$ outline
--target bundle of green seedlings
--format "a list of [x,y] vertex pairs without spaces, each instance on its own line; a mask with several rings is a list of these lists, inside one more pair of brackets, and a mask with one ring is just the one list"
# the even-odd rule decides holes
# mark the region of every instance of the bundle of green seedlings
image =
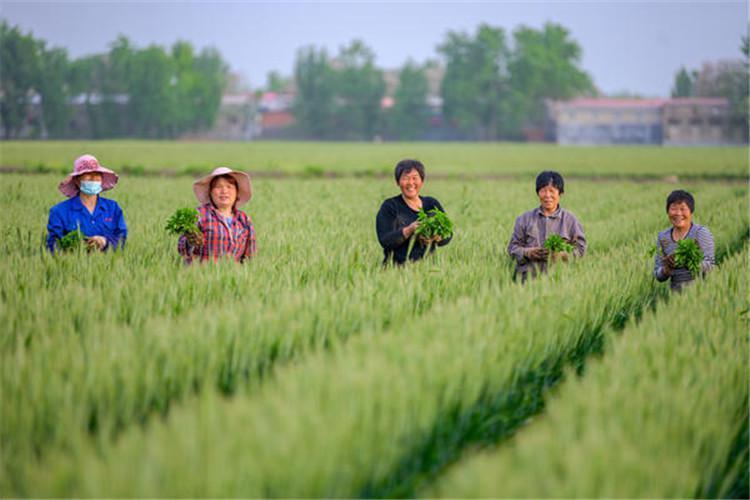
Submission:
[[571,254],[575,248],[558,234],[553,234],[546,238],[544,245],[544,248],[548,250],[551,254],[555,253],[564,252]]
[[701,266],[704,256],[700,247],[695,239],[686,238],[679,241],[675,253],[675,266],[678,268],[687,268],[695,278],[701,272]]
[[198,212],[193,208],[184,207],[177,210],[170,217],[167,221],[165,229],[169,234],[176,235],[180,235],[193,233],[197,235],[200,234],[197,224],[198,224]]
[[58,243],[61,250],[66,252],[69,251],[74,251],[80,248],[82,248],[86,240],[85,235],[79,230],[81,229],[77,229],[68,233],[58,240]]
[[410,239],[407,251],[407,256],[410,256],[417,237],[429,241],[426,253],[429,253],[434,244],[434,237],[439,236],[442,240],[451,237],[453,233],[453,223],[446,213],[436,207],[426,212],[422,209],[418,212],[417,219],[419,225]]

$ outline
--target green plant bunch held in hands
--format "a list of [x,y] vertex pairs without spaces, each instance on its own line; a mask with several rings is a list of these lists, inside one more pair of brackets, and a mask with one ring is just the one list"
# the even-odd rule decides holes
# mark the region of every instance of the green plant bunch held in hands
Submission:
[[453,223],[446,213],[436,207],[426,212],[422,209],[418,212],[417,221],[419,224],[410,239],[407,255],[410,255],[417,238],[427,247],[428,254],[436,242],[453,236]]
[[561,236],[558,234],[554,233],[547,237],[542,247],[547,251],[546,259],[547,261],[556,262],[560,260],[567,262],[574,251],[574,246]]
[[689,270],[693,277],[697,277],[701,270],[701,263],[703,262],[704,256],[703,252],[695,239],[689,238],[679,240],[675,254],[675,266],[679,268],[684,268]]
[[167,221],[165,229],[169,234],[180,236],[181,235],[185,235],[189,237],[200,237],[201,233],[198,227],[198,213],[196,209],[187,207],[176,210]]
[[574,247],[558,234],[552,234],[545,240],[544,247],[546,249],[551,253],[567,252],[568,254],[572,254],[574,250]]
[[59,239],[59,246],[62,251],[74,251],[82,247],[86,239],[85,235],[81,231],[80,229],[77,229],[66,234],[66,235]]

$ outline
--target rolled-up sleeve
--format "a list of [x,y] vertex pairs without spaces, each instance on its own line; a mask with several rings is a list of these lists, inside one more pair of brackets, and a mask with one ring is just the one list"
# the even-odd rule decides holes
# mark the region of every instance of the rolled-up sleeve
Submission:
[[394,228],[394,223],[396,214],[392,207],[385,201],[381,206],[376,217],[376,231],[380,245],[385,249],[395,249],[404,244],[406,240],[403,234],[403,227],[398,227]]
[[248,216],[247,224],[249,232],[244,257],[247,258],[251,258],[255,256],[257,252],[256,236],[254,226],[250,218]]
[[581,257],[585,254],[587,247],[587,243],[585,235],[582,224],[580,222],[577,218],[573,217],[573,222],[571,228],[571,237],[574,248],[573,252],[576,257]]
[[656,246],[656,250],[654,258],[654,266],[653,275],[656,280],[662,282],[667,280],[669,276],[665,274],[663,263],[663,257],[662,255],[664,251],[659,238],[657,238]]
[[60,239],[64,236],[64,222],[58,211],[54,207],[50,211],[48,219],[47,230],[46,247],[49,251],[54,253],[57,242]]
[[[178,244],[178,252],[184,259],[186,264],[190,264],[192,261],[194,256],[201,254],[202,248],[201,246],[195,246],[188,242],[187,238],[184,234],[179,237]],[[199,217],[198,224],[198,228],[200,232],[205,238],[203,219]]]
[[124,247],[127,238],[128,232],[122,209],[116,204],[114,217],[115,217],[117,221],[113,235],[111,239],[108,239],[108,247],[115,249]]
[[528,261],[524,255],[525,248],[523,244],[525,241],[525,223],[522,216],[519,216],[515,222],[514,228],[507,250],[509,255],[514,258],[519,265],[525,264]]
[[715,243],[711,232],[707,227],[702,226],[696,235],[696,240],[702,251],[704,257],[701,266],[701,270],[704,274],[708,272],[714,267],[715,261]]
[[194,249],[192,245],[189,244],[185,235],[180,235],[178,242],[178,252],[185,260],[188,264],[192,261],[192,257],[194,253]]

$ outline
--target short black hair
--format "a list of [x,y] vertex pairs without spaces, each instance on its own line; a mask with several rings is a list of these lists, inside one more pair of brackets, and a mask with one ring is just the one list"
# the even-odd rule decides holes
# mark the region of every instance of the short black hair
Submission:
[[667,198],[666,205],[666,211],[668,212],[670,205],[677,203],[685,203],[689,208],[691,213],[694,213],[695,205],[695,201],[693,196],[688,192],[684,190],[676,190],[671,192]]
[[402,175],[411,171],[412,170],[416,170],[420,176],[423,181],[425,177],[425,171],[424,166],[419,160],[411,159],[406,159],[399,161],[396,165],[394,174],[396,182],[398,183]]
[[549,185],[551,185],[556,188],[557,188],[560,194],[564,193],[564,181],[562,175],[555,171],[542,171],[536,178],[536,191],[537,193],[543,188]]

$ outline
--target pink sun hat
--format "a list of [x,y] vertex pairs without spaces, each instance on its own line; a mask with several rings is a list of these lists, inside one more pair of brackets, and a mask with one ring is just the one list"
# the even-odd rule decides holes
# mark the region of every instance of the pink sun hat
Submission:
[[118,182],[118,176],[114,171],[104,168],[94,156],[86,154],[76,159],[74,163],[74,170],[59,184],[58,188],[66,197],[71,198],[79,194],[79,188],[75,180],[78,177],[84,174],[94,172],[102,173],[102,190],[105,191],[112,189]]
[[211,203],[210,192],[210,187],[212,179],[218,176],[228,175],[234,178],[237,183],[238,188],[237,199],[234,206],[238,207],[248,202],[252,196],[252,189],[250,176],[244,172],[236,171],[226,167],[218,167],[208,175],[197,180],[193,184],[193,190],[198,201],[202,204],[206,204]]

